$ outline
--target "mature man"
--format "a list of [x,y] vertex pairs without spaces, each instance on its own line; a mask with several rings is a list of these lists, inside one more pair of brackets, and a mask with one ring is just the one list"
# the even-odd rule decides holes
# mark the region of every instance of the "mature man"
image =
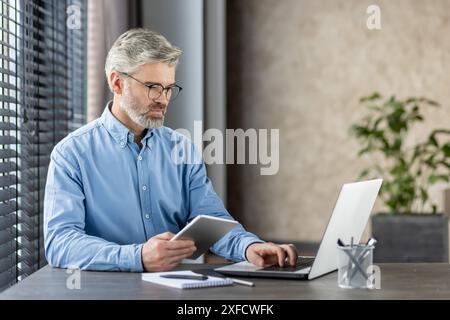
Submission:
[[[177,96],[181,89],[175,82],[175,72],[181,51],[156,32],[144,29],[132,29],[119,37],[109,52],[105,67],[108,84],[114,95],[113,101],[108,103],[101,117],[70,134],[59,143],[52,152],[45,193],[44,210],[44,231],[46,256],[50,265],[58,267],[75,267],[92,270],[149,271],[164,271],[175,267],[181,260],[190,256],[197,249],[192,241],[168,241],[196,215],[203,214],[232,219],[213,189],[203,163],[177,163],[171,159],[171,152],[176,145],[191,149],[183,152],[193,151],[193,144],[182,135],[162,125],[169,102]],[[247,231],[240,225],[212,246],[211,251],[230,260],[237,261],[247,260],[261,266],[277,263],[282,266],[286,264],[295,265],[298,254],[294,246],[266,243]]]

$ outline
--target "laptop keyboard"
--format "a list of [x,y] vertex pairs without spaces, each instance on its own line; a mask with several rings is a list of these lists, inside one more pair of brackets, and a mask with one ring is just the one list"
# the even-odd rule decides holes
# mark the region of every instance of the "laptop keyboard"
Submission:
[[299,257],[295,266],[293,267],[288,264],[289,263],[285,264],[285,267],[281,267],[277,265],[272,266],[261,269],[259,270],[270,271],[278,271],[293,272],[311,266],[313,263],[315,258],[314,257],[310,258],[305,258]]

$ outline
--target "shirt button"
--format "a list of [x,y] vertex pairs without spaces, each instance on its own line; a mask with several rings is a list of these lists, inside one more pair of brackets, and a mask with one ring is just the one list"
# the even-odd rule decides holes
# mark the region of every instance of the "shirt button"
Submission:
[[150,217],[149,213],[148,215],[147,213],[145,216],[146,219],[149,219]]
[[145,192],[147,190],[147,186],[144,185],[142,188]]
[[139,156],[138,159],[140,161],[142,161],[143,157],[142,159],[142,156]]
[[120,144],[121,147],[124,147],[125,146],[125,142],[121,141]]

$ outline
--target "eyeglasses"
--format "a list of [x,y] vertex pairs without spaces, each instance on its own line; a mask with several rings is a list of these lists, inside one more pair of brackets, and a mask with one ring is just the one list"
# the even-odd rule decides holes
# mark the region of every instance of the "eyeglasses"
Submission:
[[136,81],[144,86],[148,88],[148,98],[153,101],[156,100],[161,97],[162,93],[165,92],[165,96],[168,102],[175,100],[178,96],[182,90],[182,87],[179,86],[175,84],[170,86],[166,87],[158,83],[145,83],[141,81],[126,73],[120,72],[119,73]]

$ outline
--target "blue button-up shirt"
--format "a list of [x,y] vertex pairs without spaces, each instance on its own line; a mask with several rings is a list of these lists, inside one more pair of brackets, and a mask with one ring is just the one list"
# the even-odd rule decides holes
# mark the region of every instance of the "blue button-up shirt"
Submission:
[[[214,190],[210,181],[207,177],[203,161],[196,163],[173,161],[172,151],[178,148],[183,153],[195,152],[193,144],[184,136],[166,127],[148,130],[141,142],[142,149],[135,143],[133,134],[113,116],[110,110],[111,102],[101,117],[70,134],[56,145],[51,155],[44,200],[44,236],[46,257],[50,265],[65,268],[74,267],[93,270],[143,271],[141,252],[143,244],[153,236],[169,231],[175,234],[196,216],[202,214],[232,219]],[[256,235],[245,231],[241,224],[212,246],[211,251],[230,260],[241,261],[245,259],[245,250],[252,243],[261,241]]]

